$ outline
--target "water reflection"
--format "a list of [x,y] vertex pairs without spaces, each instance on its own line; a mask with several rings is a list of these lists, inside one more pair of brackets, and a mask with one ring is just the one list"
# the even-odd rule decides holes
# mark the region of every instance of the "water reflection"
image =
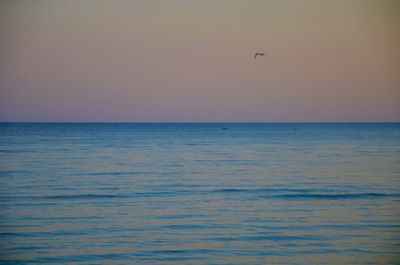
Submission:
[[135,263],[164,264],[342,264],[387,263],[399,260],[400,210],[400,189],[398,180],[400,169],[400,124],[296,124],[297,131],[293,132],[291,124],[229,124],[229,130],[221,130],[221,124],[62,124],[58,125],[0,124],[0,156],[1,246],[2,260],[6,263],[104,263],[108,264]]

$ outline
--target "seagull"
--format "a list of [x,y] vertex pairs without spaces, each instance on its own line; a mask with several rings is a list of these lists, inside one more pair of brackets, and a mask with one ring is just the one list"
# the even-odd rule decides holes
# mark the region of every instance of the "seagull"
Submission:
[[264,56],[264,53],[256,53],[254,56],[254,58],[257,58],[257,56]]

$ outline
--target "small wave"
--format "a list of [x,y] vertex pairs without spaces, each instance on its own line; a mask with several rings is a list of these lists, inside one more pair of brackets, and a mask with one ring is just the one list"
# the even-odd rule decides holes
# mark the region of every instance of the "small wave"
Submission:
[[373,192],[359,193],[329,193],[329,191],[325,190],[321,194],[321,190],[312,192],[314,191],[311,189],[283,189],[279,188],[275,189],[251,189],[229,188],[221,189],[214,190],[211,192],[220,193],[238,193],[255,194],[259,195],[264,198],[275,198],[298,199],[328,199],[332,200],[339,199],[361,199],[395,197],[400,197],[400,193],[377,193]]
[[323,194],[315,193],[307,194],[303,194],[299,193],[301,194],[282,194],[277,196],[284,198],[303,199],[360,199],[371,198],[392,197],[399,197],[400,195],[400,194],[396,194],[374,193],[349,193],[327,194]]
[[32,150],[14,150],[0,149],[0,153],[19,153],[32,152]]
[[[177,191],[169,192],[171,191],[151,192],[144,192],[128,194],[68,194],[53,195],[43,196],[5,196],[7,195],[0,196],[0,201],[14,201],[19,200],[17,201],[46,200],[85,200],[108,199],[129,199],[151,197],[164,197],[177,196],[186,193],[190,193],[192,192],[183,190],[181,191]],[[29,203],[29,205],[33,205],[33,203]]]
[[271,188],[253,189],[233,188],[226,188],[224,189],[219,189],[213,190],[213,192],[222,193],[233,193],[237,192],[256,193],[268,193],[287,192],[298,192],[296,193],[305,192],[310,192],[313,190],[309,189],[295,189],[275,188]]
[[76,199],[95,199],[114,198],[119,198],[123,196],[119,195],[101,194],[77,194],[73,195],[60,195],[46,196],[41,198],[53,200],[58,200],[71,199],[69,200]]
[[90,172],[79,174],[77,175],[90,176],[125,176],[136,175],[140,175],[149,174],[149,172],[148,172],[130,171],[128,172]]
[[229,188],[225,188],[227,189],[222,189],[214,190],[214,192],[221,193],[228,193],[243,192],[247,192],[252,190],[245,189],[241,189]]

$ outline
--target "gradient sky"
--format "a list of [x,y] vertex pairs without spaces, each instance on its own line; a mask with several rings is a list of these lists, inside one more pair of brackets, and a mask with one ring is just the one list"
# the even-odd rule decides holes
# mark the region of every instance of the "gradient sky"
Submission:
[[[400,121],[400,1],[370,0],[247,1],[223,0],[145,0],[139,1],[65,0],[1,0],[0,5],[0,121],[272,121]],[[254,52],[265,52],[267,57],[254,59]]]

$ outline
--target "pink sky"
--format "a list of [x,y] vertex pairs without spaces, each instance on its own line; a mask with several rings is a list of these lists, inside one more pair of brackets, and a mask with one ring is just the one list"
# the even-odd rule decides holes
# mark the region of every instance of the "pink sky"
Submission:
[[[400,1],[377,0],[239,1],[232,0],[101,1],[3,0],[0,5],[0,121],[266,121],[400,121]],[[255,60],[253,56],[255,52],[265,52],[266,56]]]

